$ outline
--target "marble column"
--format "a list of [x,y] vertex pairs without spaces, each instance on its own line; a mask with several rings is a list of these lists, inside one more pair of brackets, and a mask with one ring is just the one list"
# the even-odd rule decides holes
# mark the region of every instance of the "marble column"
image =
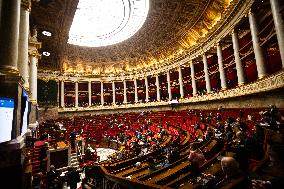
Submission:
[[259,36],[258,38],[259,31],[255,16],[253,12],[249,11],[248,18],[249,16],[249,22],[252,39],[254,52],[257,69],[258,74],[258,78],[261,78],[267,75],[268,73],[262,48],[261,47],[259,41]]
[[146,97],[145,101],[148,102],[149,102],[149,92],[148,79],[146,75],[145,77],[145,86],[146,90],[145,88],[146,92]]
[[31,110],[29,116],[29,128],[32,132],[33,133],[32,135],[36,134],[36,130],[38,125],[37,120],[37,71],[38,61],[41,56],[38,52],[38,49],[42,48],[41,47],[41,43],[37,41],[37,31],[34,27],[32,34],[34,34],[29,39],[29,44],[28,42],[29,48],[28,47],[29,61],[29,83],[30,99],[29,99],[32,104],[31,106]]
[[65,97],[64,83],[64,80],[61,80],[61,99],[60,97],[61,101],[61,107],[63,107],[64,109],[65,105],[65,99],[64,101]]
[[127,88],[126,84],[126,80],[123,80],[124,90],[124,102],[122,103],[127,104],[127,90],[126,86]]
[[167,73],[167,80],[168,90],[169,100],[172,100],[171,85],[170,74],[169,70]]
[[92,90],[91,86],[92,82],[90,81],[88,81],[88,101],[89,107],[92,106]]
[[204,52],[203,55],[203,59],[204,71],[204,75],[206,83],[206,87],[207,93],[211,93],[212,90],[211,87],[210,79],[208,69],[207,57],[206,56]]
[[284,67],[284,23],[283,18],[280,11],[281,11],[280,1],[283,1],[281,0],[270,0],[271,8],[274,22],[275,28],[276,33],[279,47],[282,63],[282,67]]
[[101,82],[101,104],[103,107],[104,103],[104,88],[102,80]]
[[116,93],[115,95],[116,92],[115,87],[115,83],[116,82],[112,81],[112,93],[113,91],[112,95],[113,93],[112,97],[113,95],[113,100],[112,104],[115,105],[116,103]]
[[28,52],[29,38],[29,16],[31,5],[30,1],[28,0],[23,0],[21,1],[20,18],[19,39],[18,44],[18,66],[19,72],[23,79],[24,83],[23,85],[26,90],[30,89],[29,88],[29,81],[28,83],[29,75],[29,56]]
[[239,46],[238,35],[236,31],[235,32],[235,28],[232,32],[232,41],[233,45],[234,55],[236,66],[238,81],[238,85],[243,85],[245,82],[245,76],[243,67],[241,59],[239,53],[239,48],[240,50]]
[[192,85],[193,92],[193,96],[197,95],[197,88],[196,84],[195,75],[194,64],[192,60],[190,62],[191,73]]
[[157,94],[157,101],[160,101],[160,90],[159,81],[159,77],[160,76],[156,75],[156,80]]
[[38,53],[37,49],[33,49],[29,51],[30,61],[30,71],[29,84],[31,97],[30,100],[33,104],[37,104],[37,73],[38,59],[42,56]]
[[135,97],[135,103],[138,103],[138,95],[137,84],[137,80],[138,79],[134,78],[134,83]]
[[224,90],[227,88],[226,77],[224,69],[224,67],[222,53],[222,49],[220,43],[218,42],[216,46],[217,50],[218,64],[220,77],[221,85],[221,89]]
[[78,81],[75,81],[75,107],[78,107]]
[[183,81],[182,75],[182,71],[181,66],[178,67],[179,79],[180,91],[180,95],[182,99],[184,96]]
[[18,49],[19,33],[20,13],[20,9],[21,1],[19,0],[3,0],[5,1],[1,1],[0,24],[0,72],[3,73],[7,74],[18,75],[19,73],[17,66],[18,56]]

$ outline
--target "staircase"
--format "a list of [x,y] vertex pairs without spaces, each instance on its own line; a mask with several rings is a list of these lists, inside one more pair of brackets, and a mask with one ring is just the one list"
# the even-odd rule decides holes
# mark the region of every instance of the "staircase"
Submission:
[[[79,161],[78,161],[76,153],[71,153],[71,161],[70,166],[75,168],[76,170],[79,166]],[[67,171],[67,167],[63,167],[56,170],[63,172],[61,173],[64,173],[69,172]]]
[[71,156],[71,167],[73,167],[77,169],[79,166],[79,161],[78,161],[76,153],[72,153]]

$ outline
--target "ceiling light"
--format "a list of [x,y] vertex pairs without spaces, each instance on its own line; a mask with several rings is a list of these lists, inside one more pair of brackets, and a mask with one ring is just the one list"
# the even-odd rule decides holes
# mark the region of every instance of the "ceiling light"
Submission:
[[52,33],[48,31],[44,31],[46,30],[42,31],[42,34],[45,36],[51,37]]
[[149,0],[79,0],[76,12],[69,32],[69,36],[68,43],[81,46],[96,47],[105,46],[115,44],[124,41],[132,36],[141,28],[145,21],[148,13],[149,7]]
[[45,50],[42,54],[45,56],[48,56],[46,57],[50,56],[50,53],[46,51]]

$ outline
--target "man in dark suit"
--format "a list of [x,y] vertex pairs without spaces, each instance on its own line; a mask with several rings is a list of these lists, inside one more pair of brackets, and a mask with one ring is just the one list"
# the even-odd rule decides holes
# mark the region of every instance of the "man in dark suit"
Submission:
[[79,172],[74,169],[73,167],[69,167],[68,169],[67,178],[67,185],[70,186],[70,189],[77,189],[77,183],[81,181],[80,177]]

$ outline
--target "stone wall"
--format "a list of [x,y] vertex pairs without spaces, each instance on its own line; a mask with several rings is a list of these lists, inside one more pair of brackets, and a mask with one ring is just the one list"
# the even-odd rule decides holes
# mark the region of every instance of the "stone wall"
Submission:
[[45,108],[39,108],[38,113],[38,122],[40,123],[46,120],[55,119],[57,119],[59,117],[58,114],[58,107],[47,107]]

